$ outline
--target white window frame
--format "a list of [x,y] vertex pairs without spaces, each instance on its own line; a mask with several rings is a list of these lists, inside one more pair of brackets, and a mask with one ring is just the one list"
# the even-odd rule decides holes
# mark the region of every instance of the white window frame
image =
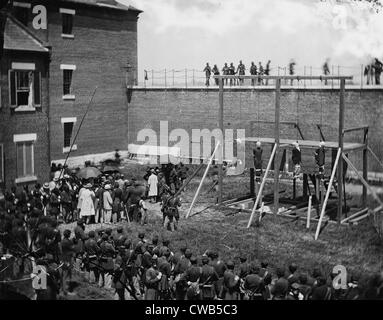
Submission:
[[[76,65],[68,64],[61,64],[60,67],[61,70],[70,70],[75,71],[77,69]],[[68,95],[63,95],[62,98],[64,100],[75,100],[75,96],[74,94],[70,94]],[[72,78],[72,83],[73,81],[73,76]]]
[[[67,123],[71,123],[75,124],[73,125],[73,129],[77,121],[77,117],[70,117],[66,118],[61,118],[61,123],[64,130],[64,124]],[[72,146],[72,149],[71,149],[70,145],[69,147],[63,147],[63,154],[68,153],[72,150],[72,151],[76,151],[77,150],[77,146],[76,144]]]
[[[21,177],[17,177],[15,180],[16,185],[17,184],[35,181],[37,181],[37,177],[35,174],[35,158],[34,160],[35,155],[34,150],[35,150],[34,146],[37,139],[37,134],[35,133],[32,133],[28,134],[17,134],[13,136],[13,140],[16,146],[17,143],[32,142],[31,158],[32,164],[31,163],[32,169],[32,175],[28,176]],[[25,151],[25,146],[23,149],[24,172],[26,164],[25,161],[26,156]],[[16,161],[18,161],[17,157],[16,156]]]
[[[76,10],[63,8],[60,8],[59,10],[60,14],[64,14],[73,15],[73,17],[76,13]],[[73,39],[74,39],[74,35],[73,33],[71,34],[65,34],[63,33],[61,34],[62,38]]]
[[18,7],[26,8],[30,9],[32,7],[31,4],[32,3],[28,3],[15,1],[13,2],[13,6]]
[[[27,72],[31,71],[36,72],[36,67],[35,63],[14,62],[12,62],[11,65],[11,69],[16,72],[20,72],[24,71]],[[28,105],[21,105],[13,109],[17,112],[23,112],[36,111],[34,104],[32,106]],[[33,89],[32,96],[34,101],[34,87]],[[17,74],[16,76],[16,87],[17,85]],[[17,86],[16,88],[16,96],[17,94]],[[41,82],[41,77],[40,76],[40,80]],[[40,89],[41,87],[41,83],[40,84]]]

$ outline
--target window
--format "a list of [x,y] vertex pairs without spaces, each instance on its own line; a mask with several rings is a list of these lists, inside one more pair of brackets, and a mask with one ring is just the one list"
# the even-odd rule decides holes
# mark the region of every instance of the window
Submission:
[[69,14],[62,14],[62,34],[67,35],[72,35],[73,29],[73,15]]
[[72,78],[73,80],[73,71],[77,69],[75,65],[61,65],[60,67],[63,71],[63,98],[66,99],[75,99],[75,97],[73,93]]
[[63,94],[66,95],[70,95],[72,92],[72,80],[73,70],[63,70]]
[[[72,139],[74,126],[77,121],[77,118],[62,118],[61,121],[63,126],[64,132],[64,140],[63,153],[67,153],[71,150],[70,149],[72,143]],[[72,146],[72,151],[77,150],[77,146],[75,145]]]
[[3,181],[4,183],[4,160],[3,151],[4,153],[3,148],[3,144],[0,144],[0,185]]
[[73,38],[73,23],[75,12],[75,10],[70,9],[66,9],[60,8],[60,12],[62,17],[62,36],[68,38]]
[[[34,70],[34,64],[24,64],[12,63],[12,68],[9,72],[10,105],[14,108],[19,108],[23,110],[34,110],[35,107],[41,106],[41,73]],[[24,66],[26,68],[23,71]],[[12,70],[16,68],[18,70]],[[26,69],[29,67],[31,69]],[[17,68],[20,67],[21,69]]]
[[35,134],[21,134],[19,135],[14,135],[14,141],[16,145],[16,163],[17,173],[16,171],[17,176],[16,183],[19,183],[36,180],[37,179],[34,174],[34,143],[36,139],[37,135]]

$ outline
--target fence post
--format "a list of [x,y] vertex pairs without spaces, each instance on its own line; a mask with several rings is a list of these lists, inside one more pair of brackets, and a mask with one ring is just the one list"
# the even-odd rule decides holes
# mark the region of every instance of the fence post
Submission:
[[[364,68],[363,63],[361,66],[361,89],[363,89],[363,82]],[[367,77],[369,76],[368,74]]]
[[152,68],[152,88],[154,85],[154,71]]
[[[313,75],[312,70],[312,66],[310,66],[310,74],[311,78]],[[312,79],[310,79],[310,83],[312,86]]]
[[[332,65],[331,71],[331,75],[334,75],[334,65]],[[334,86],[334,81],[332,78],[331,82],[332,80],[332,90]]]
[[[340,75],[340,67],[338,64],[338,78]],[[340,79],[338,79],[339,84],[340,86]]]
[[185,69],[185,87],[187,90],[187,69]]
[[165,68],[165,75],[164,73],[165,81],[165,89],[167,86],[167,71]]
[[[304,66],[304,76],[306,76],[306,66]],[[304,79],[304,87],[306,87],[306,79]]]
[[174,68],[172,71],[172,80],[173,88],[175,86],[174,79]]
[[278,66],[278,76],[280,76],[280,66]]
[[195,70],[194,69],[192,70],[193,76],[193,80],[192,81],[194,87],[195,85]]

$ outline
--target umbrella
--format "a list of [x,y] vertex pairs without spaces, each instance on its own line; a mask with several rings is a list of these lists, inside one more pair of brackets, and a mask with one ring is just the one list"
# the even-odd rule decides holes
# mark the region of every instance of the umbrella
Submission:
[[120,172],[119,168],[114,166],[106,166],[103,168],[103,172],[105,173],[116,172]]
[[96,178],[101,175],[101,171],[98,169],[94,167],[85,167],[79,171],[77,175],[79,178],[88,179],[92,178]]

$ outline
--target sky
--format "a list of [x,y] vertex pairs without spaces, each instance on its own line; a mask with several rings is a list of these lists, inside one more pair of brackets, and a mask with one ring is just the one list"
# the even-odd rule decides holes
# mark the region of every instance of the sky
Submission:
[[251,61],[265,63],[270,59],[273,66],[285,67],[292,58],[296,61],[297,73],[303,74],[303,66],[321,67],[326,59],[330,57],[330,64],[345,66],[341,71],[347,73],[360,73],[360,65],[368,62],[374,57],[383,58],[383,10],[377,13],[371,5],[362,1],[337,0],[118,0],[119,2],[132,5],[144,11],[140,16],[138,23],[138,40],[139,80],[143,75],[143,70],[203,69],[207,61],[222,68],[224,62],[233,62],[236,66],[241,59],[248,67]]

